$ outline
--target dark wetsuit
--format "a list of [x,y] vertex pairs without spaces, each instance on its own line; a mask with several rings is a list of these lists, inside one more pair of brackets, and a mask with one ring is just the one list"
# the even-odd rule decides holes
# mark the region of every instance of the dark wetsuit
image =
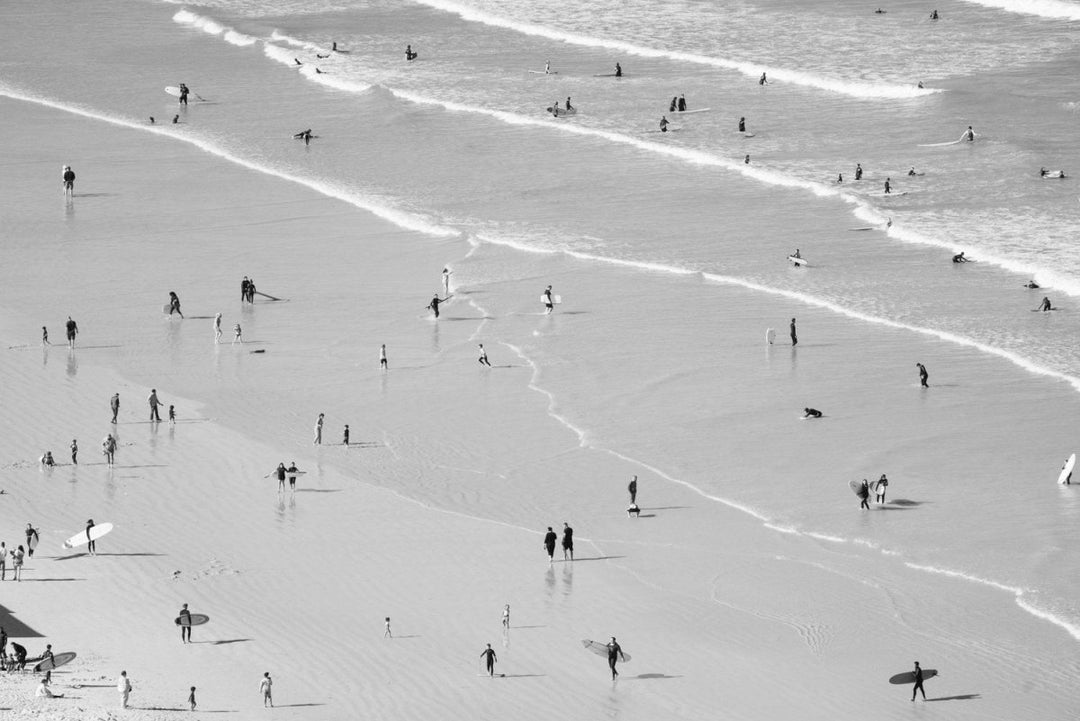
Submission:
[[914,701],[917,693],[921,692],[924,700],[926,700],[925,691],[923,687],[923,673],[921,668],[917,664],[914,671],[915,679],[915,684],[913,690],[912,702]]
[[12,642],[13,653],[14,653],[15,668],[21,670],[25,668],[26,658],[27,653],[26,648],[15,642]]
[[489,675],[493,675],[494,665],[497,659],[494,649],[488,648],[482,652],[481,657],[485,658],[485,665]]
[[562,541],[562,548],[564,551],[564,558],[568,553],[570,560],[573,560],[573,553],[574,549],[573,542],[573,529],[568,526],[564,526],[564,529]]
[[616,670],[616,665],[617,661],[622,654],[621,648],[618,643],[613,641],[607,645],[609,666],[612,673],[613,680],[618,674]]
[[868,502],[869,496],[869,486],[865,481],[860,488],[858,496],[861,499],[860,508],[869,510],[870,507]]
[[69,343],[73,343],[77,332],[77,325],[74,320],[69,319],[66,323],[66,328],[67,338]]
[[678,101],[678,111],[682,112],[686,110],[687,106],[685,99],[681,96]]
[[554,554],[558,537],[555,531],[549,530],[545,536],[544,543],[547,552],[550,558],[553,558],[553,554]]
[[746,130],[745,122],[745,118],[741,118],[739,122],[738,128],[739,132],[745,132]]
[[88,552],[92,554],[96,554],[96,546],[95,541],[91,538],[90,533],[95,524],[93,522],[89,522],[86,527],[86,534],[88,541]]
[[795,321],[793,319],[790,324],[790,335],[792,342],[792,346],[797,345],[798,341]]
[[928,372],[923,364],[919,363],[917,365],[919,369],[920,382],[922,387],[928,387]]
[[444,302],[435,295],[432,300],[428,307],[432,310],[436,319],[440,317],[439,307],[439,303]]
[[179,104],[188,105],[188,98],[189,90],[185,84],[181,84],[179,88],[180,92],[179,99]]
[[628,491],[630,495],[631,504],[634,504],[636,501],[637,483],[636,479],[630,482],[628,486]]
[[184,608],[179,613],[181,636],[182,642],[189,642],[191,637],[191,616],[190,611]]

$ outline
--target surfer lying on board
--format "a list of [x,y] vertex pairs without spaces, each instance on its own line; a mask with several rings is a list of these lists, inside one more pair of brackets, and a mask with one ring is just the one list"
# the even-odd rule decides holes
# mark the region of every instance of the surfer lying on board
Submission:
[[961,252],[958,254],[953,256],[952,261],[954,263],[958,263],[973,262],[965,257],[965,252]]
[[815,418],[820,418],[824,415],[820,411],[813,408],[806,407],[808,408],[804,408],[804,419]]

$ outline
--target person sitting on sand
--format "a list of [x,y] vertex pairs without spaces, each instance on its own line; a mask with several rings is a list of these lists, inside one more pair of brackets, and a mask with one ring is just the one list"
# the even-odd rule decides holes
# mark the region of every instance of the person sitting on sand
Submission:
[[52,692],[49,686],[49,677],[47,676],[41,679],[36,691],[35,696],[41,698],[63,698],[64,694],[56,694]]
[[804,414],[803,419],[815,418],[820,418],[824,415],[820,411],[813,408],[806,407],[808,408],[804,408]]

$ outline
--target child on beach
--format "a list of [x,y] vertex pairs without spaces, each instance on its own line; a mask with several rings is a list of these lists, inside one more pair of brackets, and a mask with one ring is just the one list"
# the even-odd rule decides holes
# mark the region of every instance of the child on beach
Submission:
[[195,711],[197,705],[195,696],[196,688],[195,686],[191,686],[188,701],[190,705],[190,710]]
[[385,617],[385,625],[384,638],[392,638],[391,623],[391,617]]
[[168,419],[170,424],[175,425],[175,406],[170,404],[168,412]]
[[48,338],[48,331],[46,326],[42,326],[42,345],[44,346],[51,345]]
[[242,337],[242,330],[240,324],[236,323],[234,326],[234,338],[232,343],[241,342],[239,343],[243,344]]

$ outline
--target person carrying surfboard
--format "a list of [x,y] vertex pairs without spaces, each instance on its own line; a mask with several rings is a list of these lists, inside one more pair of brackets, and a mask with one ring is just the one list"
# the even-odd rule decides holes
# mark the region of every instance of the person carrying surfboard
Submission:
[[543,294],[546,310],[547,313],[549,314],[553,312],[554,304],[554,300],[552,294],[552,286],[550,285],[546,287],[546,288]]
[[38,530],[34,528],[30,522],[28,522],[25,531],[26,542],[28,550],[28,554],[32,559],[34,552],[34,550],[39,540]]
[[[558,536],[553,530],[553,528],[549,526],[544,539],[544,546],[549,557],[549,563],[553,563],[553,559]],[[0,572],[2,572],[3,568],[2,558],[0,558]],[[0,541],[0,550],[1,552],[4,544]],[[1,576],[0,580],[3,580]]]
[[925,691],[923,687],[923,672],[918,661],[914,661],[914,677],[915,681],[912,698],[913,703],[916,699],[916,693],[921,692],[923,697],[923,700],[926,701]]
[[859,507],[862,509],[871,510],[868,501],[870,493],[868,480],[864,478],[858,492],[858,496],[861,502]]
[[625,661],[624,655],[620,646],[617,642],[615,637],[611,637],[611,641],[607,644],[608,660],[609,665],[612,675],[613,682],[618,675],[616,668],[616,664],[620,657]]
[[182,643],[189,643],[191,638],[191,614],[188,608],[188,604],[184,603],[178,615],[179,624],[181,632],[181,639]]
[[[96,555],[96,544],[91,534],[91,530],[95,525],[93,519],[88,519],[86,527],[86,535],[88,542],[88,551],[89,555]],[[111,441],[111,436],[109,438]]]
[[188,105],[188,100],[189,90],[185,83],[179,83],[179,89],[178,104],[183,105]]

